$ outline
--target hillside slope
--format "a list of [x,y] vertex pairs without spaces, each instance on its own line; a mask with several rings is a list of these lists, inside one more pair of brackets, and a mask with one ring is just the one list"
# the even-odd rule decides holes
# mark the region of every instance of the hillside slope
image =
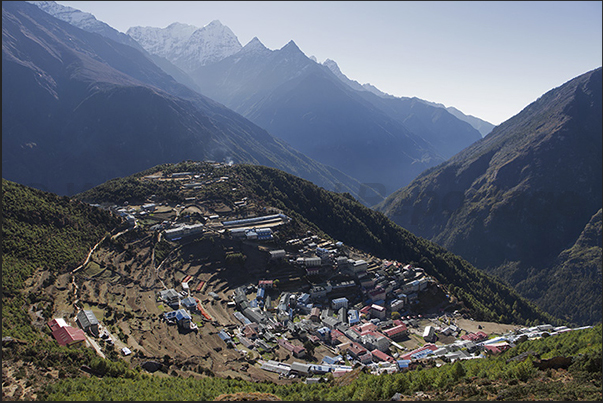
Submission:
[[[91,247],[103,238],[105,234],[120,226],[121,220],[106,212],[75,200],[38,190],[3,179],[2,184],[2,292],[3,296],[2,317],[2,335],[23,339],[37,338],[29,326],[30,318],[22,306],[27,296],[22,293],[24,285],[37,270],[43,273],[44,284],[51,284],[58,275],[78,265],[85,257]],[[46,295],[39,293],[29,299],[49,302]]]
[[[158,280],[150,262],[161,250],[156,236],[143,230],[121,231],[120,220],[100,209],[67,197],[61,197],[3,180],[3,246],[3,336],[11,336],[3,341],[3,398],[89,399],[112,400],[116,393],[134,400],[173,396],[164,382],[174,385],[187,376],[188,390],[199,385],[205,392],[193,392],[197,399],[224,393],[231,381],[243,388],[255,385],[277,386],[277,382],[253,382],[215,376],[209,370],[220,360],[239,368],[240,354],[234,349],[218,350],[221,342],[214,326],[206,322],[203,338],[194,333],[182,334],[157,320],[159,313],[154,288],[145,286]],[[247,165],[221,166],[215,169],[213,177],[229,176],[229,183],[217,182],[196,191],[204,201],[235,200],[243,193],[260,212],[265,207],[281,207],[293,220],[293,227],[305,234],[307,230],[344,240],[346,244],[366,247],[384,256],[395,256],[421,265],[431,275],[447,282],[442,285],[465,305],[462,311],[474,317],[526,323],[555,322],[511,290],[478,271],[456,256],[395,226],[382,215],[361,205],[348,196],[326,191],[304,180],[271,168]],[[108,359],[96,357],[93,349],[60,347],[51,337],[45,323],[50,317],[63,316],[74,307],[73,290],[79,290],[77,305],[111,302],[92,308],[104,311],[103,324],[126,340],[120,329],[132,328],[145,335],[129,342],[144,344],[146,349],[161,348],[161,354],[149,357],[136,352],[137,360],[124,361],[115,349],[103,344]],[[174,204],[182,202],[185,193],[176,182],[148,179],[148,175],[159,172],[202,172],[218,164],[166,164],[126,178],[115,179],[79,195],[78,199],[103,201],[144,200],[151,195]],[[181,257],[205,266],[214,255],[220,255],[225,238],[209,236],[182,249]],[[410,390],[400,384],[395,389],[367,388],[363,381],[358,397],[367,400],[392,397],[394,392],[409,393],[423,384],[416,381]],[[100,262],[99,257],[107,254],[105,270],[87,265],[76,275],[69,272],[83,260],[86,251],[108,232],[116,235],[101,242],[91,261]],[[588,352],[587,359],[577,363],[593,374],[600,370],[590,364],[597,357],[584,348],[586,342],[563,347],[566,355]],[[155,377],[133,366],[150,358],[162,361],[170,371]],[[11,281],[16,277],[6,275],[9,265],[15,266],[14,262],[22,262],[35,270],[35,277],[23,271],[22,282]],[[474,370],[486,379],[492,369],[514,375],[515,365],[491,368],[491,360],[470,360],[484,363]],[[215,272],[236,271],[236,282],[245,283],[245,273],[217,261]],[[579,388],[563,396],[593,395],[592,384],[588,389]],[[97,375],[114,386],[97,389],[86,383],[92,380],[99,386]],[[166,281],[180,269],[167,267],[161,270]],[[209,360],[195,350],[200,344],[210,351]],[[244,370],[244,377],[263,371],[255,366]],[[390,379],[387,374],[372,378],[379,383]],[[119,272],[119,256],[128,264]],[[285,394],[289,380],[279,380]],[[199,257],[193,253],[201,245],[205,245]],[[538,392],[547,397],[551,392],[546,388]],[[237,185],[237,197],[233,198],[233,183]],[[339,399],[352,397],[348,395],[330,395]],[[179,350],[196,352],[178,356]],[[82,375],[82,369],[96,376]],[[583,384],[573,380],[572,388]],[[591,336],[600,335],[600,326]],[[154,243],[155,254],[148,249]],[[93,294],[103,298],[88,299]],[[128,382],[127,392],[122,381]],[[160,379],[163,387],[156,388]]]
[[[278,208],[305,228],[315,233],[344,243],[383,259],[390,259],[418,265],[442,284],[463,303],[476,320],[496,321],[506,323],[557,322],[555,318],[542,312],[511,289],[476,269],[464,260],[433,243],[417,237],[395,224],[384,215],[366,207],[349,195],[331,192],[317,186],[308,181],[273,168],[243,164],[222,167],[221,175],[235,179],[237,191],[256,201],[258,205]],[[164,198],[174,191],[152,182],[142,180],[143,177],[169,168],[171,172],[185,171],[194,172],[199,169],[195,163],[183,163],[172,167],[160,166],[126,178],[109,181],[77,196],[81,200],[94,203],[140,201],[153,194],[160,194]],[[227,194],[226,199],[234,197]]]
[[[580,287],[564,289],[566,302],[558,309],[555,303],[546,303],[545,295],[557,281],[543,273],[551,283],[528,290],[529,279],[544,271],[549,272],[556,264],[557,256],[574,244],[592,217],[602,206],[602,116],[601,68],[584,74],[548,92],[517,115],[497,127],[487,136],[444,163],[423,173],[409,185],[393,194],[377,208],[400,225],[418,235],[430,239],[466,259],[479,268],[496,274],[514,286],[523,282],[522,293],[541,303],[541,307],[565,314],[580,323],[594,323],[601,319],[601,277],[597,275],[596,267],[580,268],[574,275],[581,277]],[[586,319],[580,312],[592,312]],[[582,277],[578,273],[582,270],[588,271]],[[593,301],[586,296],[598,295]]]

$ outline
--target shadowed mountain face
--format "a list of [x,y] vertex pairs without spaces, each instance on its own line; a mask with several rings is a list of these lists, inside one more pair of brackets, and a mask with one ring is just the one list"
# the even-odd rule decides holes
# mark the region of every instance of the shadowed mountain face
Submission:
[[64,6],[53,1],[29,1],[27,2],[35,5],[42,10],[55,17],[85,31],[98,34],[119,43],[133,47],[141,52],[165,72],[170,75],[177,81],[185,85],[194,90],[198,91],[197,87],[189,76],[162,56],[147,53],[141,45],[129,35],[120,32],[103,22],[96,19],[92,14],[78,10],[72,7]]
[[365,183],[373,183],[383,196],[408,183],[425,169],[434,166],[480,138],[480,133],[469,124],[458,119],[444,109],[410,99],[384,98],[366,90],[356,90],[344,78],[336,76],[329,67],[317,63],[306,56],[293,41],[278,50],[268,50],[255,38],[240,51],[215,63],[199,67],[190,74],[203,93],[223,103],[316,160],[333,166]]
[[61,194],[73,194],[115,177],[127,175],[164,162],[177,162],[189,159],[246,162],[276,167],[303,177],[327,188],[356,193],[361,186],[358,182],[336,170],[313,161],[233,111],[191,90],[173,79],[136,49],[79,29],[48,14],[25,2],[4,2],[3,6],[2,105],[2,159],[3,178]]
[[[602,204],[602,117],[601,68],[580,76],[545,94],[517,115],[494,129],[490,134],[442,164],[425,172],[407,186],[391,195],[377,208],[399,224],[416,234],[432,240],[467,259],[479,268],[487,270],[516,285],[555,265],[559,254],[572,247]],[[574,319],[578,317],[570,303],[592,304],[593,300],[580,298],[581,289],[566,289],[567,298],[563,311]],[[540,284],[538,289],[523,288],[523,293],[537,300],[543,297],[556,280],[549,277],[550,284]],[[600,275],[592,284],[590,274],[585,274],[583,287],[601,287]],[[581,323],[601,320],[600,302],[596,311],[587,319],[580,319]]]

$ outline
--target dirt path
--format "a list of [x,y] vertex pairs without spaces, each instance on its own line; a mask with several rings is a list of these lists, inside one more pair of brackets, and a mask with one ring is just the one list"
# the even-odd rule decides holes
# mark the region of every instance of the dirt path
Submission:
[[81,269],[83,267],[88,263],[90,258],[92,254],[97,248],[106,238],[106,236],[105,236],[95,245],[92,247],[87,256],[84,262],[79,266],[73,270],[72,269],[72,273],[74,273]]

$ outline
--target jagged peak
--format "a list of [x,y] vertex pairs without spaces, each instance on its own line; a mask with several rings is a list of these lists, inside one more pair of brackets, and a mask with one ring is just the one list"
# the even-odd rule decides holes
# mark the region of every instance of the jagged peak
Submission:
[[338,65],[334,60],[330,59],[327,58],[322,64],[323,65],[326,67],[328,67],[332,72],[342,74],[340,69]]
[[178,22],[174,22],[167,26],[166,29],[183,28],[198,28],[194,26],[193,25],[179,22]]
[[284,51],[294,52],[294,51],[298,52],[303,53],[299,48],[296,43],[292,40],[291,40],[279,50]]
[[243,48],[242,51],[249,52],[251,51],[256,52],[261,51],[259,52],[268,51],[270,50],[256,37],[253,37]]
[[220,21],[216,19],[216,20],[211,21],[210,23],[205,26],[206,27],[220,27],[224,26]]
[[204,37],[207,35],[225,35],[234,39],[238,42],[238,38],[236,36],[228,26],[224,25],[218,20],[213,20],[213,21],[201,28],[196,30],[193,34],[193,36],[198,37]]

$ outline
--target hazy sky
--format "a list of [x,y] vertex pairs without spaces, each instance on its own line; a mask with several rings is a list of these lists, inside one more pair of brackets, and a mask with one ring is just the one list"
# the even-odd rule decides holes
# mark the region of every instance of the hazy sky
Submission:
[[122,32],[133,26],[165,27],[176,21],[201,27],[216,19],[231,29],[243,46],[256,35],[269,49],[279,49],[292,39],[307,56],[314,56],[321,62],[328,58],[336,61],[344,74],[361,83],[371,83],[384,92],[397,96],[412,96],[454,107],[495,124],[499,124],[516,114],[547,91],[577,76],[602,65],[602,1],[487,1],[483,2],[365,1],[58,1],[58,3],[92,13],[95,17]]

